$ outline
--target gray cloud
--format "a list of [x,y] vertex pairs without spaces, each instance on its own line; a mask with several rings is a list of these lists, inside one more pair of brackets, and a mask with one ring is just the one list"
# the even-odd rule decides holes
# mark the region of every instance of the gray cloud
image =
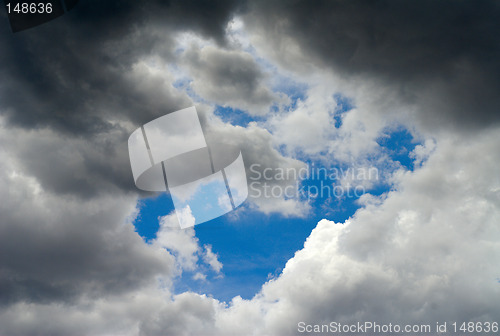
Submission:
[[193,45],[184,55],[186,61],[189,69],[194,79],[192,85],[195,91],[203,97],[222,105],[245,110],[254,115],[265,115],[276,97],[270,90],[263,85],[265,76],[252,56],[245,52],[218,49],[210,46],[199,49]]
[[24,174],[12,162],[1,164],[3,174],[0,178],[2,183],[0,211],[2,215],[0,229],[0,301],[2,305],[10,304],[21,301],[42,303],[57,302],[71,302],[83,295],[90,297],[125,292],[154,281],[157,276],[168,278],[172,274],[173,258],[166,252],[145,245],[141,238],[135,233],[128,217],[132,217],[135,211],[136,198],[129,196],[112,196],[96,197],[91,200],[83,201],[73,197],[63,198],[43,190],[37,180]]
[[[225,26],[233,10],[234,4],[229,1],[206,2],[200,1],[145,2],[129,1],[82,1],[73,11],[54,21],[20,33],[12,34],[6,25],[2,25],[0,43],[3,51],[1,56],[3,81],[0,91],[2,113],[7,115],[11,123],[33,127],[52,126],[71,133],[92,133],[106,131],[112,127],[109,116],[119,116],[139,124],[189,103],[173,90],[146,93],[127,75],[141,56],[157,53],[173,61],[175,57],[171,52],[173,32],[185,30],[190,30],[223,43]],[[162,109],[157,109],[159,99],[162,103]]]

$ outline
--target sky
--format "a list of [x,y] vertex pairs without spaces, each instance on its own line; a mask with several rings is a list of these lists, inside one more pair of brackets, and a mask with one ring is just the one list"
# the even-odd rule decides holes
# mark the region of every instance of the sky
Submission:
[[[332,335],[331,324],[353,325],[367,322],[405,326],[432,326],[426,335],[437,335],[436,323],[447,325],[446,335],[459,335],[451,326],[470,322],[482,326],[500,324],[500,171],[500,23],[500,4],[496,1],[178,1],[80,0],[70,12],[38,26],[13,33],[5,10],[0,10],[0,279],[0,335],[176,335],[303,335],[307,334]],[[236,210],[191,228],[180,229],[170,194],[139,190],[134,184],[127,146],[129,135],[148,121],[195,105],[207,143],[230,145],[242,152],[248,184],[249,197]],[[360,331],[345,335],[374,334]],[[415,330],[403,335],[423,335]],[[233,153],[220,152],[225,160]]]

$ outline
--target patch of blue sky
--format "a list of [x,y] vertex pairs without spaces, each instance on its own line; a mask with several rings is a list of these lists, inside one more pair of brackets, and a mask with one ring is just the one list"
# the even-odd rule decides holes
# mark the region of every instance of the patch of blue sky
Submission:
[[335,128],[340,128],[342,125],[342,115],[355,107],[353,99],[343,95],[340,93],[334,93],[333,97],[337,104],[332,117],[334,118],[335,122]]
[[[286,95],[288,98],[288,103],[284,105],[276,103],[270,107],[270,112],[272,113],[281,111],[279,109],[291,110],[295,109],[299,99],[303,101],[306,97],[308,85],[284,79],[282,82],[272,88],[274,93]],[[221,118],[225,122],[243,127],[247,127],[250,122],[256,122],[262,127],[266,127],[265,122],[268,116],[259,116],[251,115],[245,111],[235,107],[216,105],[215,108],[215,114]]]
[[193,101],[198,103],[202,102],[206,102],[203,98],[196,93],[191,86],[192,79],[191,79],[187,77],[182,77],[173,82],[173,86],[177,89],[181,91],[184,91]]
[[[224,276],[220,278],[214,277],[201,285],[196,281],[190,278],[183,285],[185,290],[194,290],[204,294],[208,291],[216,298],[227,302],[238,295],[246,299],[252,298],[269,278],[278,276],[289,259],[293,257],[294,253],[302,248],[305,241],[320,219],[326,218],[341,223],[353,215],[361,206],[356,202],[364,192],[355,193],[351,190],[338,194],[333,193],[333,186],[339,185],[339,181],[333,176],[326,176],[316,172],[311,174],[302,184],[303,193],[300,197],[304,200],[308,200],[313,207],[312,212],[305,218],[288,218],[279,214],[266,215],[249,207],[247,202],[245,211],[239,211],[236,219],[230,214],[195,227],[196,234],[201,244],[211,244],[224,266],[223,270]],[[380,184],[367,191],[374,195],[380,195],[389,190],[391,186]]]
[[409,130],[400,125],[397,126],[385,129],[382,135],[376,140],[384,153],[394,162],[409,170],[414,170],[414,160],[410,154],[418,144],[419,146],[423,143],[415,139]]
[[[209,177],[183,185],[171,188],[170,191],[176,210],[181,211],[189,207],[191,211],[191,216],[194,217],[196,224],[200,224],[206,221],[220,216],[231,210],[231,206],[223,176],[221,172],[219,172]],[[181,222],[181,227],[185,227],[189,226],[189,219],[180,218]]]
[[335,219],[343,221],[353,214],[359,207],[356,202],[363,194],[368,193],[379,195],[387,190],[391,187],[384,183],[377,167],[353,167],[339,163],[326,166],[319,160],[308,160],[306,163],[308,167],[308,173],[306,178],[301,181],[300,197],[311,202],[315,209],[326,218],[333,215]]
[[333,97],[337,104],[336,111],[345,112],[349,111],[355,107],[354,100],[351,98],[346,96],[339,92],[333,95]]
[[[207,293],[220,300],[228,302],[237,295],[249,300],[258,292],[263,284],[271,278],[279,275],[288,260],[293,257],[294,253],[302,248],[305,241],[319,221],[324,218],[340,223],[352,216],[361,206],[358,201],[360,196],[366,192],[376,196],[389,192],[393,187],[382,180],[363,190],[333,189],[341,183],[336,177],[315,176],[302,182],[302,200],[311,202],[312,210],[305,218],[292,218],[277,214],[266,215],[251,207],[248,200],[243,204],[241,209],[195,226],[195,230],[200,246],[209,244],[223,266],[221,277],[200,260],[198,264],[199,269],[192,272],[184,272],[182,276],[174,280],[174,293],[181,293],[189,290],[200,293]],[[409,131],[400,127],[385,130],[384,135],[377,139],[383,154],[407,169],[413,169],[410,153],[419,143],[415,141]],[[140,202],[140,214],[135,223],[137,232],[147,241],[155,238],[158,227],[158,218],[172,212],[174,208],[169,195],[163,194],[155,198],[145,199]],[[307,165],[318,168],[339,169],[337,173],[349,167],[333,163],[327,167],[322,165],[325,161],[303,158]],[[221,115],[228,118],[235,112],[231,109],[219,107]],[[352,108],[349,102],[344,101],[339,97],[341,110]],[[239,123],[246,125],[249,121],[246,114],[241,113]],[[206,279],[194,279],[195,274],[200,271],[206,275]],[[398,168],[388,164],[389,170]],[[374,163],[379,158],[373,157]]]
[[[295,252],[303,247],[305,241],[320,220],[324,218],[340,223],[352,216],[361,206],[356,202],[363,193],[355,194],[346,190],[343,194],[333,195],[332,186],[339,184],[327,178],[310,178],[303,182],[303,200],[308,200],[313,207],[311,213],[305,218],[291,218],[276,214],[267,215],[248,207],[243,211],[238,213],[237,220],[229,214],[214,220],[195,227],[196,234],[201,244],[211,244],[224,266],[223,271],[225,277],[212,279],[209,285],[204,285],[200,293],[206,292],[209,287],[211,295],[220,300],[228,302],[235,296],[239,295],[245,299],[249,299],[259,292],[262,285],[271,278],[279,275],[289,259],[293,257]],[[379,195],[389,190],[388,186],[380,185],[369,192],[375,195]],[[196,285],[192,285],[189,290],[196,290]],[[330,190],[321,193],[322,188]]]
[[167,215],[175,210],[174,205],[169,193],[161,193],[147,198],[141,199],[138,204],[139,213],[134,222],[134,224],[136,231],[146,242],[150,242],[155,239],[159,228],[159,218]]
[[210,244],[219,257],[219,261],[223,264],[224,277],[212,279],[212,296],[227,302],[238,295],[246,299],[252,298],[271,275],[279,274],[284,265],[294,254],[298,250],[302,248],[305,240],[320,218],[311,217],[306,220],[299,218],[286,218],[278,214],[266,215],[248,208],[243,213],[239,213],[239,217],[236,221],[230,214],[195,227],[196,234],[201,244]]
[[183,77],[175,80],[172,84],[173,87],[180,90],[186,90],[190,87],[191,79],[187,77]]
[[[301,249],[306,238],[319,220],[321,216],[313,215],[306,219],[300,218],[286,218],[277,214],[267,215],[248,207],[248,203],[243,205],[247,208],[238,212],[237,220],[231,213],[195,226],[195,230],[200,246],[211,245],[213,252],[218,254],[218,259],[223,264],[222,277],[211,270],[200,260],[198,264],[200,268],[193,272],[189,271],[183,273],[181,277],[174,279],[174,293],[180,293],[189,290],[201,293],[208,293],[221,300],[228,302],[235,296],[239,295],[247,299],[253,297],[271,274],[277,275],[297,250]],[[140,213],[134,224],[138,233],[146,242],[150,242],[156,237],[156,233],[159,227],[159,217],[164,216],[172,212],[174,208],[170,197],[166,192],[156,197],[142,200],[140,204]],[[194,275],[201,270],[207,276],[205,280],[199,280],[193,279]]]
[[304,101],[307,97],[307,92],[310,86],[305,83],[295,81],[288,77],[278,75],[273,78],[272,88],[273,92],[281,93],[287,96],[290,102],[284,106],[288,110],[292,110],[296,108],[298,100]]
[[247,127],[250,122],[254,122],[261,123],[265,121],[265,117],[259,116],[253,116],[242,110],[230,107],[221,106],[216,104],[214,114],[220,118],[220,119],[226,123],[229,123],[236,126]]
[[[252,298],[269,278],[279,275],[288,260],[293,257],[294,253],[302,248],[305,241],[320,219],[324,218],[342,223],[361,207],[356,202],[360,195],[336,195],[324,193],[317,195],[302,195],[312,203],[313,211],[305,218],[291,218],[278,214],[266,215],[250,207],[247,200],[243,205],[245,209],[234,214],[230,213],[196,226],[195,230],[200,246],[211,245],[214,252],[218,254],[219,261],[223,264],[222,277],[210,270],[200,261],[199,266],[207,277],[203,280],[192,279],[197,272],[186,272],[174,281],[174,293],[181,293],[188,290],[200,293],[207,293],[220,300],[228,302],[234,297],[238,295],[246,299]],[[154,199],[146,200],[142,202],[140,221],[136,223],[138,233],[145,237],[154,238],[153,232],[158,223],[158,217],[170,213],[173,209],[172,205],[162,211],[162,207],[169,196],[161,196]],[[313,186],[320,188],[329,183],[333,186],[338,181],[316,178],[304,181],[303,185],[311,192]],[[386,191],[381,189],[369,191],[374,194],[380,194]]]

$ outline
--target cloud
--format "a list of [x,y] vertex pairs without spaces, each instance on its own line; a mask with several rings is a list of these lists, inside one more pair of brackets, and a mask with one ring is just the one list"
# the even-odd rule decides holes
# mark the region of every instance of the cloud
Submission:
[[[154,66],[155,58],[176,62],[176,57],[173,52],[176,34],[187,31],[194,32],[208,39],[224,44],[224,29],[236,4],[225,1],[216,1],[207,6],[203,1],[151,1],[147,2],[127,1],[111,1],[105,2],[89,0],[80,2],[70,13],[48,23],[14,35],[6,24],[0,26],[0,48],[4,51],[0,57],[2,80],[0,87],[0,111],[5,125],[49,133],[53,139],[44,138],[39,142],[23,147],[26,157],[19,157],[28,172],[38,178],[43,187],[56,192],[88,198],[102,192],[117,192],[116,187],[125,191],[136,190],[130,182],[130,173],[126,156],[126,139],[134,129],[159,116],[192,105],[188,95],[173,87],[174,79],[166,68],[160,69]],[[62,147],[55,138],[59,138],[68,145]],[[39,157],[50,153],[50,161]],[[54,168],[50,162],[61,162]],[[6,15],[1,16],[7,22]]]
[[[0,87],[0,109],[5,127],[21,127],[18,131],[26,137],[15,137],[24,144],[19,146],[17,157],[28,172],[36,176],[45,188],[61,193],[76,195],[87,198],[104,191],[136,190],[130,182],[130,172],[127,155],[126,142],[129,133],[144,122],[177,108],[191,104],[189,98],[171,86],[172,79],[167,72],[157,73],[147,66],[139,51],[134,55],[126,54],[131,44],[136,46],[131,49],[144,50],[140,45],[148,38],[126,35],[109,36],[99,35],[94,29],[103,23],[96,18],[95,25],[88,28],[83,17],[63,28],[58,26],[59,20],[19,34],[2,32],[0,42],[2,49],[8,51],[3,56],[3,83],[9,83]],[[78,11],[79,15],[84,15],[86,8],[84,4]],[[109,21],[120,20],[115,17],[108,17]],[[34,130],[32,134],[22,129]],[[118,9],[116,15],[121,16]]]
[[390,1],[374,3],[367,1],[358,1],[347,5],[338,1],[322,1],[311,3],[307,1],[296,1],[292,3],[255,1],[244,18],[245,24],[253,34],[253,41],[257,45],[279,64],[305,75],[328,69],[344,80],[371,82],[375,85],[385,87],[388,92],[396,92],[399,100],[409,107],[417,107],[412,114],[421,126],[434,131],[445,128],[463,131],[487,127],[500,121],[498,90],[500,86],[498,61],[500,50],[496,37],[500,31],[496,18],[500,9],[496,1],[483,1],[478,4],[470,2],[444,2],[424,1],[405,3]]
[[278,97],[264,85],[265,75],[250,53],[241,51],[220,49],[213,46],[207,46],[202,48],[192,45],[183,56],[193,80],[191,86],[197,94],[208,100],[220,105],[245,110],[254,115],[266,115],[270,107]]
[[[178,269],[178,275],[184,271],[193,271],[200,270],[198,263],[201,258],[215,273],[220,273],[223,265],[218,259],[217,254],[212,251],[212,246],[208,244],[203,246],[199,246],[199,241],[196,237],[194,227],[189,227],[186,229],[180,229],[178,222],[178,213],[172,213],[159,219],[160,227],[157,233],[157,237],[152,244],[162,249],[166,249],[174,255]],[[199,271],[192,277],[196,280],[205,280],[207,276]],[[190,212],[188,213],[182,213],[182,216],[187,216],[192,218],[187,220],[195,221]]]
[[213,253],[212,250],[212,246],[207,244],[207,245],[203,246],[205,247],[205,253],[203,256],[204,261],[211,266],[211,267],[216,273],[220,273],[221,270],[223,266],[222,264],[218,259],[218,258],[217,254]]
[[194,230],[192,227],[180,230],[176,213],[172,213],[168,215],[160,218],[160,227],[157,233],[157,237],[153,244],[167,249],[176,255],[176,259],[181,269],[191,270],[195,270],[198,259],[197,253],[199,249],[198,240],[195,236]]
[[[137,213],[136,207],[137,197],[130,195],[101,195],[85,200],[72,197],[61,196],[47,189],[33,176],[27,173],[19,162],[12,157],[9,146],[2,146],[0,156],[5,159],[0,162],[1,199],[0,210],[2,217],[0,229],[0,294],[2,305],[9,305],[18,302],[70,302],[82,296],[92,297],[101,295],[126,292],[143,286],[159,277],[169,278],[172,274],[174,263],[173,257],[167,253],[148,247],[136,233],[131,222]],[[12,134],[11,140],[17,140],[14,134],[2,127],[2,142]]]
[[366,157],[379,151],[378,145],[375,140],[379,137],[383,128],[389,120],[374,117],[372,104],[368,104],[369,98],[362,95],[365,91],[360,92],[349,90],[357,105],[346,111],[341,111],[342,107],[336,95],[341,86],[327,78],[320,78],[306,92],[306,98],[298,100],[294,107],[281,111],[268,119],[266,125],[271,131],[277,142],[286,149],[287,154],[293,156],[304,155],[329,162],[336,161],[352,163],[358,161],[366,160]]
[[196,273],[193,277],[193,280],[198,280],[205,281],[206,279],[206,275],[200,272]]
[[[16,161],[25,174],[35,177],[44,190],[72,197],[76,196],[88,200],[98,195],[126,192],[139,192],[134,186],[127,156],[126,140],[131,132],[146,122],[170,112],[192,105],[191,99],[182,88],[174,87],[175,74],[171,64],[179,64],[184,54],[176,54],[177,38],[188,31],[220,45],[191,50],[192,62],[183,62],[195,73],[212,81],[220,88],[237,88],[233,98],[252,104],[251,108],[269,106],[273,93],[262,84],[264,75],[250,54],[237,50],[231,51],[223,48],[227,23],[238,10],[239,5],[230,1],[213,2],[210,6],[198,1],[166,2],[159,1],[144,3],[129,1],[96,2],[91,0],[80,3],[73,11],[56,20],[18,34],[5,31],[0,34],[0,44],[5,52],[0,56],[3,78],[0,87],[0,112],[5,128],[15,128],[17,133],[3,138],[9,149],[9,159]],[[256,150],[271,151],[267,158],[287,164],[267,138]],[[223,67],[231,63],[235,71],[244,77],[240,84],[230,85],[232,73]],[[288,200],[285,212],[304,213]],[[194,55],[200,56],[200,61],[209,61],[208,68],[194,62]],[[280,211],[278,207],[266,203],[267,212]],[[252,131],[240,137],[239,142],[246,142],[246,136],[252,136]],[[248,157],[259,158],[260,153],[249,151]],[[202,79],[195,76],[195,83],[205,84]]]
[[286,110],[279,114],[273,115],[268,122],[273,134],[280,143],[287,148],[288,153],[302,152],[309,155],[321,153],[328,150],[328,144],[335,136],[335,121],[333,117],[334,112],[337,105],[330,90],[324,86],[316,86],[307,91],[307,97],[303,100],[298,99],[295,109]]

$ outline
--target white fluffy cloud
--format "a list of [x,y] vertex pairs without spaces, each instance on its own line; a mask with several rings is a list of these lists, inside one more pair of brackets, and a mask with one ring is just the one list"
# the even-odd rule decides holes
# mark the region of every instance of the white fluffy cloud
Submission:
[[[220,273],[223,266],[219,260],[217,254],[212,251],[212,246],[208,245],[200,246],[198,238],[196,238],[194,226],[184,229],[180,229],[178,222],[178,213],[173,213],[159,218],[160,226],[156,238],[152,244],[161,249],[166,249],[175,255],[179,274],[184,270],[192,271],[196,271],[198,268],[197,264],[201,258],[215,273]],[[207,276],[201,272],[197,272],[194,276],[195,280],[204,280]],[[181,211],[181,216],[193,216],[189,213],[184,215]],[[194,217],[190,220],[194,221]]]
[[203,256],[204,261],[211,266],[212,269],[217,273],[219,273],[223,267],[222,263],[218,260],[218,256],[212,250],[212,246],[210,245],[205,245],[205,253]]
[[198,259],[197,253],[199,249],[198,240],[195,236],[195,232],[193,227],[182,230],[179,228],[178,219],[176,213],[173,213],[160,218],[160,227],[157,233],[157,237],[153,244],[158,246],[161,248],[165,248],[176,254],[176,259],[181,269],[194,270]]

